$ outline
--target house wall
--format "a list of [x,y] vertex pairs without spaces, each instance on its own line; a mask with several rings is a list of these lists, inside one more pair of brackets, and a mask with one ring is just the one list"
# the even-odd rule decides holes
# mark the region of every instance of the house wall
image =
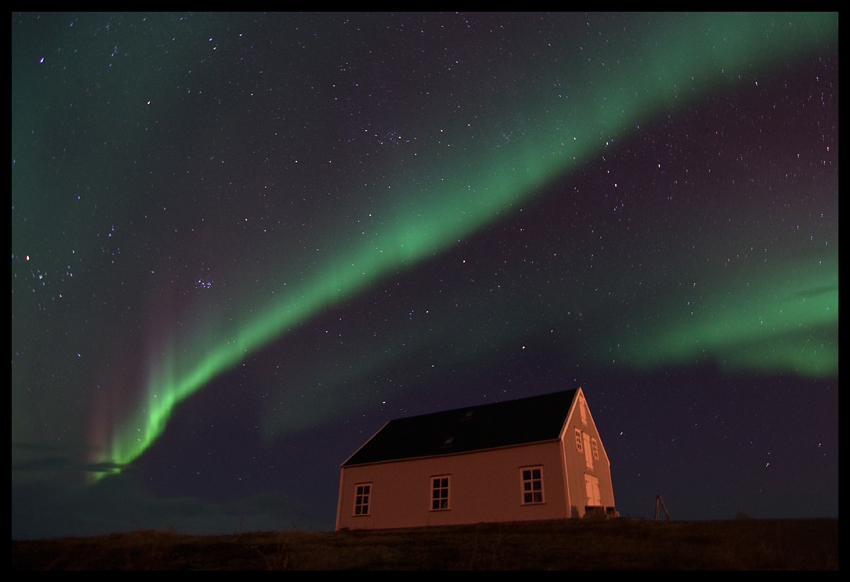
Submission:
[[[410,527],[487,522],[556,519],[571,516],[564,488],[564,449],[559,441],[469,453],[355,466],[342,468],[336,528],[364,529]],[[544,504],[522,505],[521,467],[542,466]],[[438,475],[450,475],[450,510],[431,511],[431,478]],[[369,516],[354,516],[355,486],[360,483],[372,483]]]
[[[583,393],[578,394],[562,434],[563,454],[567,469],[567,478],[570,494],[570,506],[569,513],[571,517],[583,517],[588,500],[586,491],[585,474],[595,476],[599,481],[600,505],[607,507],[615,507],[613,488],[610,470],[610,462],[595,424],[584,399]],[[581,452],[577,449],[575,432],[577,428],[591,438],[595,438],[597,443],[598,459],[592,458],[593,467],[588,469],[584,451],[584,443]],[[583,401],[585,406],[585,415],[583,420],[580,407]]]

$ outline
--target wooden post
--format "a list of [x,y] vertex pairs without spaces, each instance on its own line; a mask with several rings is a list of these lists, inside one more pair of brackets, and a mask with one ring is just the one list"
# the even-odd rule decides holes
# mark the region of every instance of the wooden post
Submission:
[[666,521],[671,521],[670,515],[662,499],[661,495],[657,495],[656,498],[655,514],[654,519],[656,521],[658,520],[659,512],[659,504],[663,510],[666,517]]

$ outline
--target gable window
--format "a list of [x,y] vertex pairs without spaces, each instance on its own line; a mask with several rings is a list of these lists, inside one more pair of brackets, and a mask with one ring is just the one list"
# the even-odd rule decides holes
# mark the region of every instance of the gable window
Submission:
[[449,494],[450,482],[450,476],[446,475],[442,476],[436,476],[431,478],[431,510],[450,510],[450,498]]
[[595,437],[591,437],[591,445],[593,456],[593,458],[597,460],[599,459],[598,448],[597,440]]
[[522,505],[544,503],[543,490],[542,467],[521,468],[522,494]]
[[578,452],[582,452],[582,431],[578,428],[575,429],[576,449]]
[[365,483],[361,484],[357,484],[356,489],[354,509],[354,515],[369,515],[371,491],[372,483]]

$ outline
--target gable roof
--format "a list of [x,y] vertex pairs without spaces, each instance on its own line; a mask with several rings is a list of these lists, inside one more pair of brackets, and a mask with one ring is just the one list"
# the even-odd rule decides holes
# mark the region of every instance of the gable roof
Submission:
[[473,451],[552,440],[558,439],[565,423],[578,389],[549,394],[410,417],[390,421],[344,463],[343,467],[363,464]]

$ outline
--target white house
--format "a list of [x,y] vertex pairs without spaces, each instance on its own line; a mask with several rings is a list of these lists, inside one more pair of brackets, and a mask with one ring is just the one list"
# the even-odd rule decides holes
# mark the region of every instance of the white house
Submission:
[[616,516],[610,469],[610,462],[580,388],[544,395],[417,416],[389,421],[341,465],[336,529],[394,528],[487,522],[579,518],[587,516]]

